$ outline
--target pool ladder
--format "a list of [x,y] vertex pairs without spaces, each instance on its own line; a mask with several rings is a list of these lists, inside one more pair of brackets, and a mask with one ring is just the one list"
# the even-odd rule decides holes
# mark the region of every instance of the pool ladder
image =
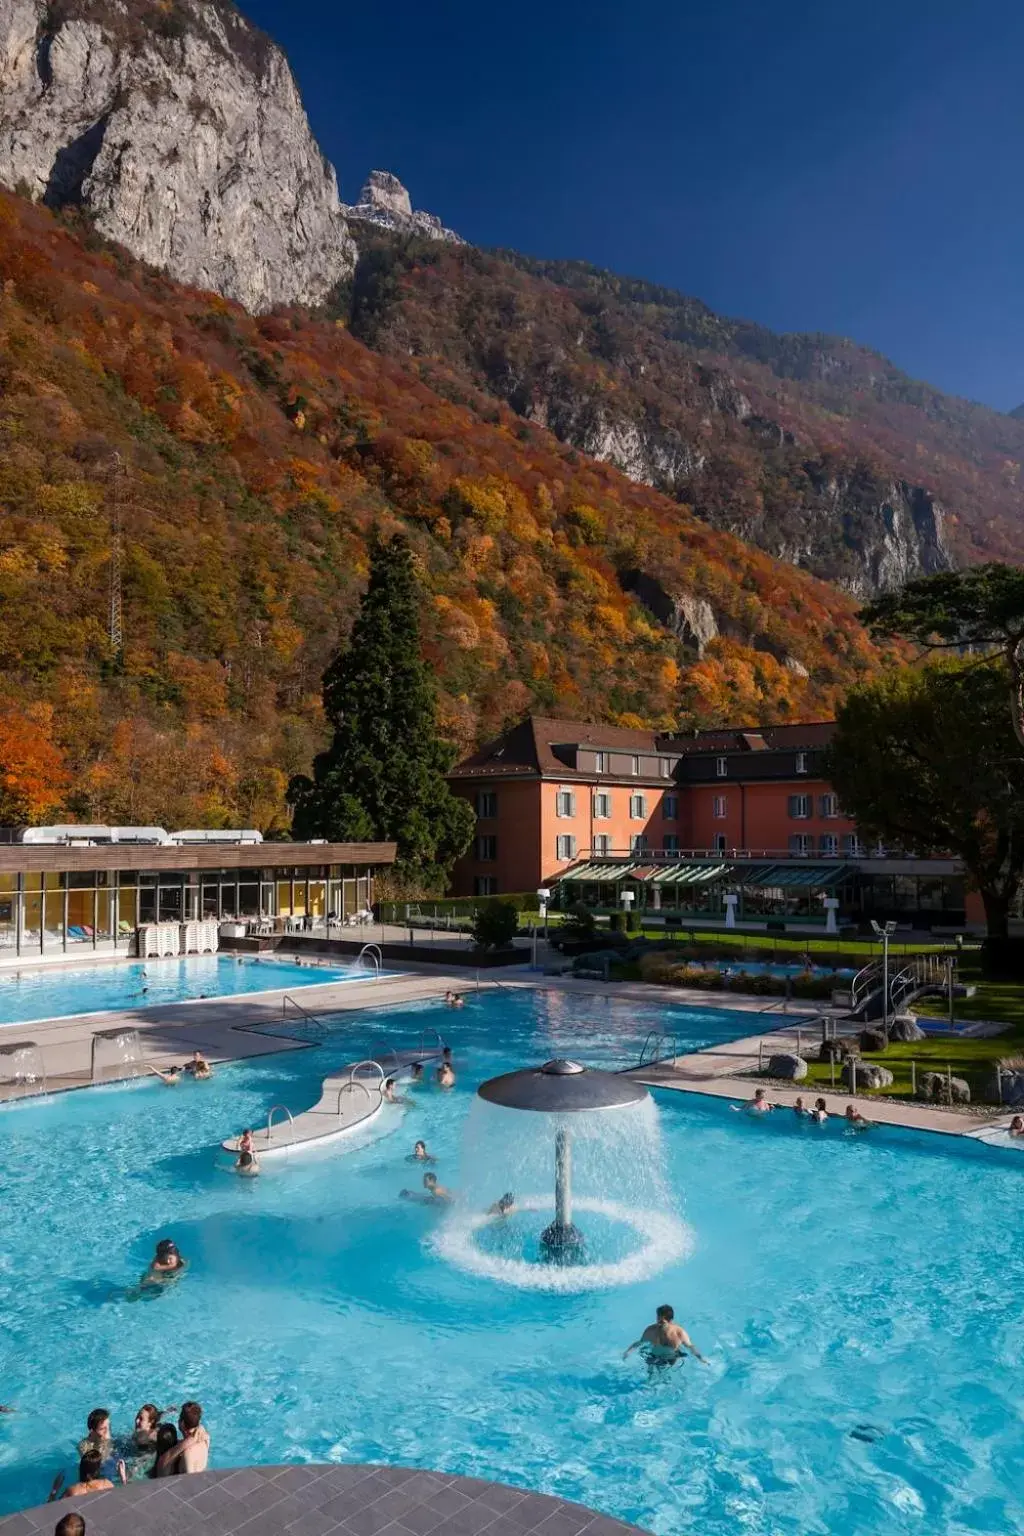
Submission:
[[661,1031],[651,1030],[645,1040],[636,1067],[626,1070],[635,1070],[643,1067],[666,1062],[672,1063],[680,1053],[676,1037]]
[[364,944],[359,952],[354,963],[358,967],[365,969],[373,969],[374,979],[380,979],[382,971],[383,958],[380,946],[376,944]]

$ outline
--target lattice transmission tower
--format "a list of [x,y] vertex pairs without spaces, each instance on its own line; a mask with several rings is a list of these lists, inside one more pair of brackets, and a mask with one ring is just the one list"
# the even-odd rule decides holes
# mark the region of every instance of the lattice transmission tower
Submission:
[[122,509],[125,468],[120,454],[115,453],[111,470],[110,505],[111,539],[109,596],[109,644],[112,657],[118,661],[124,652],[122,587],[123,549],[123,514]]

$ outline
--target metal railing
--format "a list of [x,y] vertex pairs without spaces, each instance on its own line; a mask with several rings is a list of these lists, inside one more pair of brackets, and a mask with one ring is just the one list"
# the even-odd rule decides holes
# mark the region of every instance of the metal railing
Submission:
[[339,1085],[337,1099],[337,1115],[341,1115],[341,1095],[346,1092],[352,1092],[358,1089],[364,1093],[368,1100],[372,1102],[372,1096],[368,1087],[357,1074],[361,1073],[364,1069],[369,1069],[378,1074],[377,1092],[382,1096],[386,1075],[377,1060],[367,1059],[352,1066],[346,1081]]
[[280,1104],[275,1104],[270,1110],[268,1114],[267,1129],[268,1148],[271,1141],[271,1135],[273,1122],[273,1118],[276,1112],[280,1111],[288,1116],[291,1134],[290,1146],[295,1146],[294,1118],[287,1106]]
[[311,1012],[289,995],[285,995],[282,1000],[282,1021],[287,1021],[289,1005],[307,1023],[309,1024],[318,1038],[326,1038],[330,1032],[327,1025],[319,1017]]
[[[651,1030],[645,1040],[636,1065],[637,1069],[660,1062],[674,1061],[679,1054],[677,1037],[658,1030]],[[651,1054],[647,1055],[650,1047]]]

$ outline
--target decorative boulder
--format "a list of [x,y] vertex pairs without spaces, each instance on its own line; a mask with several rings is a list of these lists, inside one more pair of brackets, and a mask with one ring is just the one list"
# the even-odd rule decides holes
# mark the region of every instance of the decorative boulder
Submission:
[[873,1063],[868,1063],[854,1057],[843,1064],[842,1079],[847,1087],[853,1087],[853,1076],[852,1067],[856,1066],[856,1088],[861,1089],[878,1089],[890,1086],[893,1081],[893,1074],[889,1069]]
[[866,1028],[861,1033],[859,1039],[860,1051],[868,1053],[877,1053],[885,1050],[888,1042],[885,1032],[880,1028]]
[[891,1041],[897,1041],[901,1042],[916,1041],[926,1038],[925,1031],[914,1016],[910,1014],[896,1016],[890,1023],[889,1036]]
[[794,1053],[780,1053],[770,1057],[767,1068],[769,1076],[794,1081],[801,1081],[806,1078],[808,1070],[808,1064],[802,1057]]
[[927,1072],[918,1076],[917,1097],[930,1102],[942,1104],[967,1104],[971,1102],[970,1086],[965,1080],[959,1077],[948,1078],[945,1072]]
[[853,1044],[850,1040],[839,1037],[833,1037],[822,1040],[818,1053],[818,1061],[827,1064],[832,1060],[841,1061],[853,1053]]

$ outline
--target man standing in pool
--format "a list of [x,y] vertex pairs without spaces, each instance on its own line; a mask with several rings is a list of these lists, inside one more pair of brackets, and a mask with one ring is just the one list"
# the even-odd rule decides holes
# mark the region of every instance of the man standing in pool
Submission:
[[646,1328],[640,1338],[629,1346],[622,1357],[626,1359],[633,1350],[642,1349],[649,1365],[659,1367],[669,1366],[685,1359],[687,1351],[707,1366],[708,1362],[693,1344],[685,1329],[674,1320],[674,1309],[668,1304],[657,1307],[656,1322]]

